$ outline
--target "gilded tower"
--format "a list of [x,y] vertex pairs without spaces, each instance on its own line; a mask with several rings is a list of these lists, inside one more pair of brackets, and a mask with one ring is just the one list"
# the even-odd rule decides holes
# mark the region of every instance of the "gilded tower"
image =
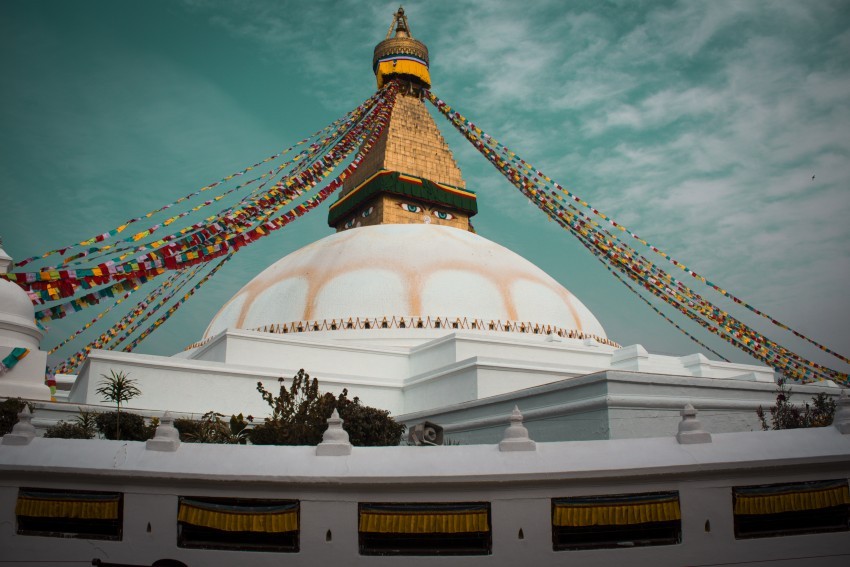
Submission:
[[328,223],[339,231],[357,227],[384,224],[435,224],[470,230],[469,218],[477,212],[476,195],[468,190],[451,152],[423,102],[422,90],[430,87],[429,56],[427,47],[413,37],[403,8],[399,8],[384,40],[374,48],[373,68],[379,89],[389,80],[397,80],[402,84],[386,129],[354,174],[345,180],[339,199],[330,207]]

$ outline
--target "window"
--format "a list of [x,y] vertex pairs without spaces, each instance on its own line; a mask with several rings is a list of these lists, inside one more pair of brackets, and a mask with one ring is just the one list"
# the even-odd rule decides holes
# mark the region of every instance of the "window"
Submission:
[[93,539],[122,540],[123,498],[122,493],[106,492],[57,490],[50,489],[20,488],[16,505],[17,533],[23,535]]
[[741,487],[733,488],[734,526],[736,539],[780,536],[822,532],[847,531],[850,527],[850,497],[847,480],[820,481]]
[[279,500],[191,497],[180,497],[178,512],[178,546],[188,548],[219,549],[235,549],[247,551],[299,552],[299,501]]
[[676,544],[681,542],[681,521],[678,492],[649,493],[560,498],[552,500],[552,530],[554,550],[568,550],[610,548]]
[[487,555],[491,553],[492,541],[490,523],[490,503],[360,503],[359,508],[359,538],[361,555]]

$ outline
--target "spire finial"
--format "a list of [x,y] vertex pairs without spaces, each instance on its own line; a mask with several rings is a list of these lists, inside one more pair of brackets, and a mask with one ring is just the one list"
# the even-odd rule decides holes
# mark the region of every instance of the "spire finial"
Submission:
[[408,21],[404,11],[403,6],[400,5],[398,10],[394,15],[393,20],[390,26],[385,39],[390,39],[394,28],[395,28],[395,37],[412,37]]

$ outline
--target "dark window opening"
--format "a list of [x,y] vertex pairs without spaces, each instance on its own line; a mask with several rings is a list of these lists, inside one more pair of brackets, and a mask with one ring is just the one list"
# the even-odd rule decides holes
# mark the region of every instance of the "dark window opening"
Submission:
[[257,499],[180,497],[178,515],[178,547],[217,550],[261,551],[270,552],[299,552],[300,505],[298,501]]
[[553,550],[572,550],[665,545],[677,544],[681,542],[681,525],[679,521],[657,522],[630,525],[587,526],[583,527],[553,527]]
[[16,508],[17,533],[21,535],[87,539],[121,540],[123,532],[123,493],[20,488]]

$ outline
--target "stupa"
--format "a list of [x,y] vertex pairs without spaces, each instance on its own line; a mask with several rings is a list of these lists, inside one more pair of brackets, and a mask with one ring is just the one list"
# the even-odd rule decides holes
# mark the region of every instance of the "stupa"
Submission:
[[[262,415],[266,408],[253,389],[258,379],[270,385],[304,367],[333,393],[346,388],[369,404],[387,409],[410,425],[427,419],[441,424],[463,441],[499,441],[502,419],[521,398],[527,427],[540,440],[640,437],[676,430],[680,409],[689,402],[707,410],[701,417],[715,432],[754,428],[756,408],[773,400],[774,374],[768,367],[712,361],[701,354],[680,357],[649,354],[640,344],[622,347],[608,337],[602,325],[583,303],[549,275],[520,256],[474,232],[470,221],[477,212],[478,194],[469,187],[422,99],[431,82],[428,48],[414,37],[403,10],[397,11],[385,39],[376,46],[372,62],[378,86],[393,79],[400,88],[386,127],[329,208],[328,223],[337,232],[278,260],[244,286],[215,314],[201,339],[173,358],[93,350],[63,399],[78,405],[98,402],[94,391],[101,375],[119,369],[139,380],[143,394],[132,402],[141,410],[201,413],[208,411]],[[653,411],[659,420],[641,420],[644,411]],[[809,385],[801,393],[823,389]]]
[[[503,247],[473,233],[470,220],[477,212],[477,195],[468,188],[452,154],[422,100],[422,89],[430,86],[428,47],[412,37],[404,10],[397,12],[386,38],[375,47],[373,65],[379,87],[392,78],[403,82],[385,131],[352,176],[347,178],[337,201],[330,206],[328,224],[338,232],[277,261],[238,292],[213,319],[203,338],[208,339],[229,328],[294,332],[343,330],[354,327],[421,328],[437,324],[480,331],[504,330],[594,339],[610,345],[599,322],[577,298],[537,267]],[[418,336],[414,330],[403,335],[412,339]]]

